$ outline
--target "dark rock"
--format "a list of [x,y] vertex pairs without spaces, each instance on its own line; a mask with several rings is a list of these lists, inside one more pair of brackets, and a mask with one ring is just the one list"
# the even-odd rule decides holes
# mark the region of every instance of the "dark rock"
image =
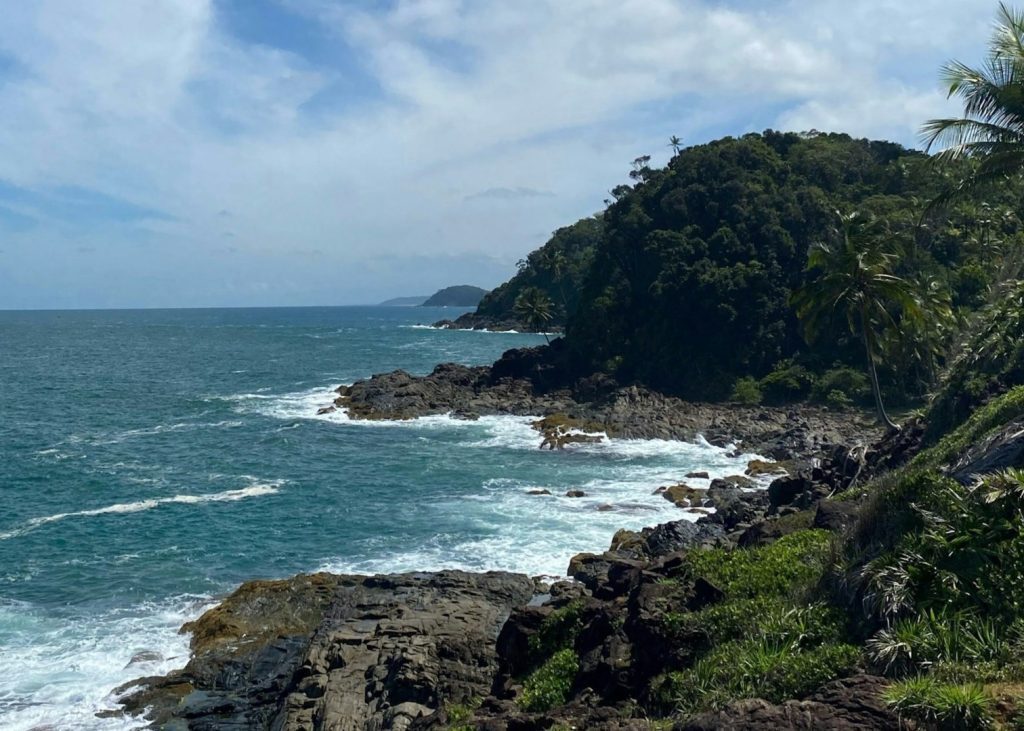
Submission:
[[789,505],[796,501],[799,496],[813,488],[813,481],[805,474],[801,473],[797,475],[789,475],[778,478],[772,481],[768,488],[769,503],[771,508],[776,508],[783,505]]
[[710,479],[709,473],[705,471],[695,471],[695,472],[686,473],[685,477],[688,479]]
[[277,582],[249,582],[191,626],[193,657],[185,668],[164,678],[146,679],[122,702],[130,713],[149,708],[147,718],[159,727],[169,727],[186,718],[190,729],[291,729],[322,727],[341,729],[406,728],[413,718],[429,715],[445,702],[460,703],[489,693],[497,667],[495,640],[512,607],[526,603],[534,593],[534,582],[526,576],[501,573],[474,574],[447,571],[389,576],[349,577],[321,574]]
[[573,498],[581,498],[586,496],[586,494],[583,490],[574,489],[572,490],[568,490],[565,494],[566,497]]
[[744,531],[737,541],[738,545],[742,548],[768,545],[787,535],[811,527],[815,517],[814,512],[807,510],[794,510],[783,515],[775,516],[757,521]]
[[671,502],[680,507],[698,507],[703,505],[707,491],[703,489],[695,488],[685,484],[679,484],[657,489],[658,493]]
[[844,531],[853,525],[859,512],[859,504],[850,500],[822,500],[817,505],[813,523],[813,527],[838,532]]
[[550,490],[544,489],[532,489],[527,491],[527,494],[532,495],[551,495]]
[[744,491],[722,480],[714,480],[707,493],[708,502],[717,512],[700,520],[722,525],[726,531],[733,531],[746,524],[745,527],[764,515],[768,506],[768,496],[764,490]]

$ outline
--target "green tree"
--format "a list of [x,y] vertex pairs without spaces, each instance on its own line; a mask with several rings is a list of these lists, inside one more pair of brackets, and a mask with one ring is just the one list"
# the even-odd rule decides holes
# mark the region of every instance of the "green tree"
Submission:
[[964,117],[929,120],[922,128],[927,148],[942,147],[936,158],[943,162],[975,157],[978,162],[953,190],[941,197],[938,203],[962,195],[984,184],[1000,181],[1024,171],[1024,14],[1001,2],[996,26],[989,44],[988,54],[981,68],[973,68],[959,61],[952,61],[943,67],[942,76],[950,97],[959,97],[964,103]]
[[[886,249],[887,239],[879,234],[876,220],[854,213],[840,216],[839,243],[834,245],[818,242],[812,248],[808,256],[807,271],[813,274],[805,286],[793,293],[793,303],[809,343],[817,338],[836,313],[842,313],[852,334],[859,334],[864,346],[878,419],[891,429],[898,429],[885,410],[879,381],[877,363],[882,351],[883,338],[892,331],[900,331],[901,324],[922,320],[925,314],[912,282],[892,274],[897,256]],[[897,311],[902,322],[896,318]]]
[[550,298],[544,291],[536,287],[528,287],[522,291],[516,299],[514,307],[515,314],[524,321],[527,326],[532,330],[543,333],[546,341],[550,343],[546,330],[553,317],[552,308],[553,304]]
[[669,141],[668,146],[672,148],[674,154],[678,154],[682,147],[682,140],[676,135],[672,135]]

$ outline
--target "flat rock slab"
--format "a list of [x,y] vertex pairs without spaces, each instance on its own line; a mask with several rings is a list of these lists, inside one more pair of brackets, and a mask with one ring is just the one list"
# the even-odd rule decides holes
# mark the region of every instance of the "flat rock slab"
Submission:
[[495,639],[514,606],[528,603],[536,586],[528,576],[498,572],[480,574],[446,571],[369,577],[322,574],[244,584],[223,603],[183,629],[193,632],[193,656],[187,667],[166,677],[137,680],[123,701],[126,713],[145,713],[155,728],[365,731],[369,729],[406,729],[416,718],[428,715],[446,703],[462,703],[488,694],[497,666]]

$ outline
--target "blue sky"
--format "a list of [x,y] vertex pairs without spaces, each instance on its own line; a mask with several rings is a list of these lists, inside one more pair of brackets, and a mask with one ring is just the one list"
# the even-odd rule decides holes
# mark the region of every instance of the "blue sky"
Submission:
[[915,145],[922,120],[957,112],[937,84],[938,67],[951,57],[974,62],[982,56],[997,4],[972,0],[764,0],[362,0],[38,0],[6,4],[0,31],[0,308],[295,305],[365,303],[466,282],[490,288],[510,276],[517,261],[558,227],[599,210],[608,190],[625,180],[630,160],[644,153],[663,163],[673,133],[690,143],[767,128],[840,131]]

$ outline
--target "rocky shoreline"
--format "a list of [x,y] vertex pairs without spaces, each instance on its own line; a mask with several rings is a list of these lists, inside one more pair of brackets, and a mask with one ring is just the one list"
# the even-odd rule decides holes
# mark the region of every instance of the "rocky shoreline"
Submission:
[[[695,522],[683,519],[636,532],[618,531],[605,553],[576,555],[566,571],[573,580],[546,585],[525,575],[452,571],[378,576],[299,575],[285,581],[250,581],[182,631],[192,632],[192,656],[186,668],[164,677],[141,679],[118,690],[126,713],[143,716],[158,729],[413,729],[478,728],[504,731],[560,728],[623,729],[669,728],[646,720],[656,678],[679,663],[690,646],[666,632],[666,606],[684,606],[692,612],[721,598],[720,589],[685,571],[685,553],[700,547],[761,547],[806,527],[842,531],[853,518],[855,503],[824,499],[912,452],[914,430],[870,446],[881,435],[854,415],[811,408],[777,409],[687,403],[647,391],[588,378],[568,385],[554,380],[535,349],[511,351],[489,368],[443,364],[423,378],[397,371],[341,388],[335,406],[357,419],[407,419],[446,412],[468,420],[492,413],[546,416],[537,429],[562,435],[604,433],[611,438],[694,439],[699,433],[718,445],[735,444],[788,463],[767,490],[744,489],[742,479],[714,480],[705,492],[679,484],[669,498],[682,507],[698,503],[714,511]],[[898,721],[878,699],[879,678],[859,674],[827,685],[806,699],[777,705],[747,700],[670,725],[678,729],[880,729],[897,727]],[[524,707],[524,677],[546,645],[570,624],[578,663],[567,703],[540,713]]]
[[812,457],[837,445],[865,445],[882,435],[871,419],[861,412],[812,406],[775,408],[716,403],[692,403],[635,386],[621,386],[603,374],[573,379],[556,361],[562,340],[557,340],[548,348],[511,349],[491,366],[467,366],[451,363],[440,364],[427,376],[414,376],[399,370],[338,388],[335,403],[322,409],[322,413],[344,408],[350,418],[372,420],[405,420],[440,414],[471,420],[485,415],[562,416],[570,423],[620,439],[659,439],[689,441],[702,437],[715,446],[735,445],[780,460]]

